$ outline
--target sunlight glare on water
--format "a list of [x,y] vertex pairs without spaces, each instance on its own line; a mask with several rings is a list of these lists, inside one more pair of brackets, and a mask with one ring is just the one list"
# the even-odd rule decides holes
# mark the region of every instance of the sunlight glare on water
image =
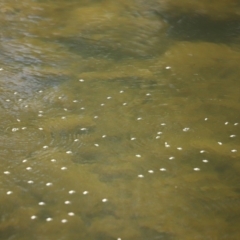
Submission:
[[0,86],[1,139],[0,143],[1,169],[1,214],[0,239],[90,239],[94,240],[177,239],[238,239],[240,235],[238,225],[240,209],[239,120],[239,66],[240,59],[238,31],[236,1],[229,5],[223,0],[219,4],[182,1],[178,3],[170,0],[132,1],[56,1],[34,1],[24,0],[20,2],[4,0],[0,4],[0,21],[3,27],[1,31]]

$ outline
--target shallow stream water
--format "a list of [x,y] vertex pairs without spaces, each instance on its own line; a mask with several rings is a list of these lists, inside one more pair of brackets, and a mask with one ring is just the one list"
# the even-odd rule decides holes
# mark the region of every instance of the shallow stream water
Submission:
[[73,240],[85,239],[94,240],[144,240],[148,239],[179,240],[201,239],[205,240],[240,239],[240,150],[239,146],[240,124],[239,79],[240,75],[239,6],[236,1],[180,1],[161,0],[141,1],[95,1],[9,0],[2,0],[0,4],[0,53],[0,170],[0,239]]

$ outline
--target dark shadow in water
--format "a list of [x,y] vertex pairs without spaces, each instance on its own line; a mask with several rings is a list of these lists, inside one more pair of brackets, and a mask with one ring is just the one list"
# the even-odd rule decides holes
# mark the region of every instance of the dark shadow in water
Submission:
[[195,41],[203,41],[214,42],[216,43],[233,41],[239,36],[240,32],[240,21],[236,19],[230,20],[211,20],[208,16],[200,15],[194,14],[196,15],[184,15],[180,17],[172,17],[171,15],[159,12],[159,15],[167,22],[168,22],[170,26],[168,30],[168,37],[180,40]]
[[90,57],[92,58],[93,56],[96,58],[98,57],[107,59],[120,60],[128,58],[134,58],[136,57],[140,59],[143,58],[147,58],[152,57],[152,53],[148,53],[148,51],[141,53],[138,52],[138,49],[126,49],[120,45],[122,44],[120,43],[109,40],[95,40],[90,38],[86,38],[81,36],[78,37],[76,36],[74,37],[59,38],[56,42],[61,44],[72,52],[73,52],[87,58]]

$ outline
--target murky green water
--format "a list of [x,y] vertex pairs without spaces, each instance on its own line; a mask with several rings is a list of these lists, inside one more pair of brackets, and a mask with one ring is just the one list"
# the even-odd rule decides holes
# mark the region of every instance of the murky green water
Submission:
[[169,0],[133,1],[75,1],[29,1],[1,0],[0,7],[1,42],[0,47],[0,112],[1,116],[0,135],[1,178],[0,185],[1,198],[0,203],[0,239],[76,240],[80,239],[99,240],[132,240],[161,239],[165,240],[220,239],[239,239],[240,203],[240,151],[239,147],[240,123],[239,79],[240,75],[239,6],[238,1],[173,1]]

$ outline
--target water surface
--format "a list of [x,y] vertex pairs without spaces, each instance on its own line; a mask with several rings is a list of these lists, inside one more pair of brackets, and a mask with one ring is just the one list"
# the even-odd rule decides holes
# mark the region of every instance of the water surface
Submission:
[[24,1],[19,2],[13,1],[1,1],[1,25],[0,88],[1,96],[0,103],[1,123],[0,127],[1,185],[1,214],[0,235],[1,239],[91,239],[95,240],[176,239],[239,239],[240,234],[238,226],[240,214],[239,140],[240,126],[239,103],[239,49],[237,4],[233,1],[228,8],[225,1],[215,5],[207,2],[200,5],[182,1],[180,7],[172,1],[73,1]]

